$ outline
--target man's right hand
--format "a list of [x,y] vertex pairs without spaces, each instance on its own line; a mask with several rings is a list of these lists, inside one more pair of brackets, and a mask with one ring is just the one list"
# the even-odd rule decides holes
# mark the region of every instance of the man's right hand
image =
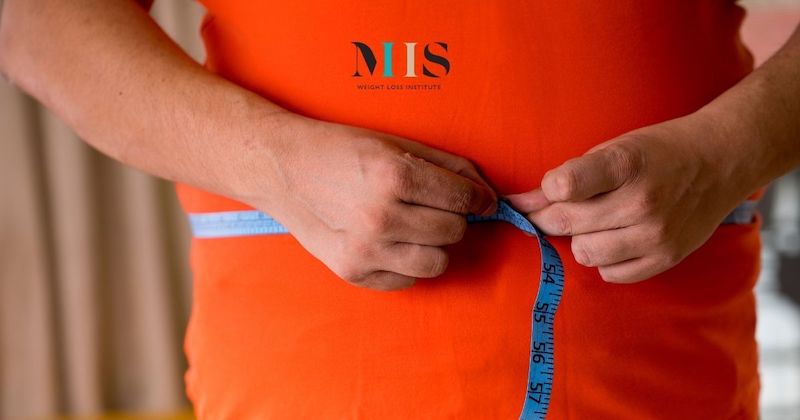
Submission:
[[284,225],[304,247],[344,280],[359,286],[381,290],[395,290],[411,286],[417,278],[429,278],[442,275],[448,263],[448,257],[442,246],[460,241],[466,229],[465,215],[469,213],[487,215],[496,212],[496,194],[481,177],[473,164],[466,159],[405,139],[364,129],[300,118],[298,123],[293,114],[290,118],[299,126],[302,140],[287,147],[274,163],[282,183],[278,196],[256,197],[249,204],[264,209]]
[[290,113],[264,98],[210,72],[184,54],[135,2],[95,0],[5,0],[0,18],[0,72],[62,117],[88,144],[115,159],[148,173],[232,198],[265,211],[286,226],[300,243],[341,277],[355,284],[378,289],[396,289],[412,285],[415,277],[434,277],[444,272],[448,258],[441,246],[459,241],[465,229],[465,213],[492,213],[496,196],[469,161],[414,142],[361,129],[317,121]]

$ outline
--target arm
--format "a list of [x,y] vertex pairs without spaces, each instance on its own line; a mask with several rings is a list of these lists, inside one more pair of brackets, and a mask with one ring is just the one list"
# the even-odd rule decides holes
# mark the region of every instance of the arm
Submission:
[[747,77],[703,108],[687,116],[635,130],[597,146],[582,156],[568,161],[545,174],[539,190],[509,196],[513,204],[524,212],[548,234],[572,236],[572,251],[577,261],[585,266],[596,267],[606,281],[626,283],[647,279],[672,267],[704,243],[731,210],[759,188],[800,165],[800,27],[782,49]]
[[448,258],[441,246],[461,240],[465,213],[493,212],[495,195],[468,161],[409,140],[352,127],[318,121],[293,114],[252,93],[209,72],[186,56],[144,12],[152,1],[112,0],[5,0],[0,25],[0,71],[63,118],[87,143],[117,160],[163,178],[193,185],[243,202],[267,212],[287,227],[302,245],[344,279],[360,285],[383,290],[410,286],[416,277],[434,277],[444,272]]
[[766,62],[741,82],[726,92],[701,110],[709,119],[718,121],[719,127],[727,130],[711,147],[730,150],[734,164],[728,166],[723,174],[731,176],[731,180],[742,183],[748,193],[766,184],[800,165],[800,26],[798,26],[786,44]]
[[[283,110],[251,93],[205,71],[178,48],[157,26],[142,7],[131,1],[83,1],[9,0],[4,2],[0,31],[0,69],[13,81],[57,114],[87,142],[102,152],[124,163],[171,180],[185,182],[216,192],[242,198],[253,188],[244,184],[253,180],[235,176],[236,168],[274,161],[273,154],[287,138],[286,130],[280,131],[284,116]],[[275,171],[260,170],[261,176],[267,176],[266,189],[279,185]],[[250,161],[242,152],[248,141],[261,143]],[[259,132],[275,133],[269,136],[257,136]]]

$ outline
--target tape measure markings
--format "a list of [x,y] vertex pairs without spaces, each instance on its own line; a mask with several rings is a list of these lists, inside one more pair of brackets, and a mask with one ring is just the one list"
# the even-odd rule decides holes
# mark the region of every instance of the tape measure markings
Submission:
[[[537,238],[541,257],[539,287],[532,311],[531,346],[529,361],[528,384],[520,420],[544,420],[548,409],[553,388],[555,344],[554,335],[555,316],[563,294],[564,282],[564,270],[562,261],[557,251],[537,227],[530,222],[526,217],[514,210],[506,201],[500,200],[498,204],[498,210],[494,215],[486,216],[466,215],[467,223],[503,221]],[[258,210],[245,210],[222,212],[188,214],[194,238],[218,238],[262,235],[285,234],[290,232],[276,220]],[[726,217],[722,224],[749,224],[753,219],[757,202],[753,201],[745,201]]]
[[554,331],[555,315],[561,300],[564,284],[564,271],[562,262],[557,251],[537,228],[524,216],[515,210],[506,201],[499,201],[497,214],[490,216],[467,215],[467,222],[472,223],[494,221],[503,221],[511,224],[521,230],[535,236],[538,241],[541,259],[539,286],[532,311],[531,341],[529,362],[528,385],[520,419],[525,420],[544,420],[549,405],[554,377]]

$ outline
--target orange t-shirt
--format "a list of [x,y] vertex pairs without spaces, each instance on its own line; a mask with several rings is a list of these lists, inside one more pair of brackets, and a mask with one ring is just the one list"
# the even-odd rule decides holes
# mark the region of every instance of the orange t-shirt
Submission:
[[[473,160],[502,195],[536,188],[544,172],[623,132],[693,112],[749,73],[753,62],[737,36],[744,13],[732,0],[663,1],[416,1],[325,2],[309,1],[202,0],[209,12],[201,30],[208,52],[207,68],[299,114],[400,135]],[[471,225],[463,241],[448,248],[451,258],[447,272],[438,278],[419,280],[413,288],[390,293],[358,288],[339,279],[290,235],[193,240],[191,262],[195,277],[192,314],[185,344],[189,365],[186,388],[200,419],[352,419],[510,419],[519,417],[527,385],[531,308],[537,291],[539,260],[536,241],[504,223]],[[548,419],[756,418],[758,386],[753,287],[758,271],[758,221],[748,225],[722,225],[706,244],[673,269],[634,286],[603,283],[596,270],[578,265],[571,256],[568,238],[551,238],[565,262],[566,286],[555,324],[555,375]],[[179,184],[179,195],[186,212],[233,211],[246,205]]]

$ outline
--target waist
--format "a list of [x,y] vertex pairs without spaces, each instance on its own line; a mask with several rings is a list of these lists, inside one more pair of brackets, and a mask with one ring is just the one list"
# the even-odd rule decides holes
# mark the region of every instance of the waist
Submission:
[[[355,287],[340,280],[289,235],[275,235],[193,240],[192,259],[195,281],[193,314],[187,341],[193,397],[205,411],[234,406],[247,410],[275,410],[277,418],[312,409],[345,418],[354,400],[365,417],[412,416],[423,412],[433,418],[449,418],[454,413],[510,418],[518,413],[528,363],[531,309],[538,289],[536,243],[507,224],[471,224],[462,242],[451,247],[451,266],[442,277],[419,281],[414,287],[397,293],[383,293]],[[556,371],[559,387],[556,396],[569,391],[572,410],[590,413],[599,408],[590,388],[607,394],[600,401],[626,401],[626,409],[640,414],[629,418],[653,417],[668,402],[684,401],[686,414],[702,410],[720,418],[751,386],[736,388],[756,370],[748,361],[753,357],[751,288],[757,273],[758,231],[757,223],[722,225],[709,241],[679,266],[658,277],[635,285],[620,286],[602,282],[595,270],[580,266],[565,257],[566,286],[561,316],[556,318],[558,362],[564,363]],[[621,352],[630,375],[650,372],[656,380],[683,384],[658,393],[637,391],[633,381],[612,382],[621,374],[611,366]],[[553,237],[553,246],[564,256],[569,255],[569,240]],[[686,381],[694,375],[715,380],[714,387],[703,381]],[[575,388],[566,384],[588,382],[598,386]],[[563,410],[561,397],[556,397],[553,413]],[[331,390],[317,382],[322,379],[335,383]],[[446,400],[439,398],[441,389],[451,389]],[[420,377],[431,387],[420,391]],[[478,387],[468,393],[461,386]]]

